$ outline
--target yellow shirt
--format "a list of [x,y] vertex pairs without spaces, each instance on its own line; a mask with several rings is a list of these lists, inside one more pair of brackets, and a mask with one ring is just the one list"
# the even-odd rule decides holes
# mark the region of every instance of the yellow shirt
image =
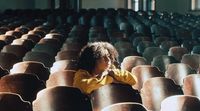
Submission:
[[[75,87],[79,88],[82,92],[86,94],[90,94],[93,91],[104,85],[112,83],[114,81],[113,77],[112,77],[108,75],[105,76],[99,79],[91,76],[88,71],[80,69],[75,73],[75,75],[73,85]],[[116,80],[121,83],[130,84],[128,85],[133,85],[137,82],[137,78],[134,76],[129,72],[124,70],[116,69],[112,69],[114,73],[114,76],[115,80]]]

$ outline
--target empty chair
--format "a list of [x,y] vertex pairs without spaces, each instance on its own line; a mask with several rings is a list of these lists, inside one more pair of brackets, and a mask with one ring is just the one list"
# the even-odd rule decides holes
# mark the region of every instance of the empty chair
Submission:
[[191,53],[192,54],[200,54],[200,45],[197,45],[193,46]]
[[186,76],[183,81],[183,87],[184,95],[191,95],[195,96],[200,97],[200,86],[199,88],[200,80],[200,74],[193,74]]
[[28,51],[24,57],[23,56],[23,61],[35,61],[43,63],[45,66],[46,67],[50,68],[53,64],[55,60],[55,58],[48,54],[43,52],[35,52],[29,51],[29,53]]
[[46,87],[45,86],[43,82],[39,80],[37,76],[30,74],[23,74],[17,73],[19,74],[10,75],[6,75],[2,77],[1,76],[0,82],[1,86],[0,87],[0,92],[7,92],[16,93],[20,95],[24,100],[32,102],[34,100],[35,100],[37,92],[42,89]]
[[15,54],[3,52],[0,52],[0,65],[3,69],[10,70],[14,64],[21,61],[22,60],[18,58]]
[[128,56],[124,58],[121,64],[121,69],[127,70],[127,71],[131,72],[132,68],[138,65],[146,65],[147,63],[145,58],[144,57],[136,56]]
[[196,40],[184,40],[181,45],[181,47],[187,48],[189,50],[187,51],[192,51],[193,47],[193,46],[198,45],[200,45],[200,43]]
[[58,39],[61,43],[66,39],[65,36],[61,35],[63,34],[55,33],[49,33],[45,35],[44,39]]
[[13,45],[20,45],[24,47],[28,50],[30,50],[34,47],[35,43],[31,40],[27,39],[17,39],[13,40],[14,41],[10,44]]
[[180,86],[176,85],[172,79],[170,79],[163,77],[153,77],[155,78],[151,78],[145,81],[141,90],[141,94],[142,100],[143,105],[149,110],[156,111],[160,111],[160,107],[162,100],[163,100],[167,97],[174,95],[178,95],[183,94],[182,90]]
[[62,86],[73,86],[73,83],[74,75],[76,71],[70,70],[65,70],[61,71],[58,71],[50,74],[49,78],[46,82],[46,87],[49,88],[47,87]]
[[0,110],[3,111],[32,111],[32,107],[30,102],[26,101],[23,100],[20,95],[14,93],[4,92],[0,92],[0,99],[1,97],[0,104]]
[[4,40],[0,40],[0,51],[6,44],[6,42]]
[[50,72],[53,73],[58,71],[67,70],[77,70],[77,61],[73,60],[60,60],[55,62],[54,61],[52,68],[51,66]]
[[136,102],[141,103],[141,97],[138,91],[133,89],[131,86],[122,84],[109,84],[104,86],[103,86],[98,89],[94,91],[90,94],[91,102],[93,110],[94,111],[100,111],[105,107],[115,103],[126,102]]
[[35,34],[41,36],[43,38],[44,38],[46,34],[47,33],[41,30],[31,30],[27,33],[30,34]]
[[70,43],[66,42],[67,43],[64,43],[61,49],[62,50],[71,50],[80,51],[84,45],[82,43],[74,42]]
[[59,51],[55,57],[56,61],[63,60],[77,60],[78,59],[79,51],[71,50],[62,50],[60,51]]
[[197,71],[200,66],[200,55],[198,54],[185,54],[182,56],[181,63],[183,63],[188,64],[190,67]]
[[178,42],[176,41],[163,41],[162,43],[161,41],[160,48],[166,51],[169,51],[170,48],[174,46],[179,46]]
[[153,42],[158,46],[161,45],[162,42],[166,41],[170,41],[170,38],[165,36],[162,36],[154,38]]
[[142,57],[145,57],[147,61],[148,64],[150,64],[153,59],[153,57],[160,55],[165,55],[168,53],[164,51],[158,47],[149,47],[145,49],[142,55],[144,56]]
[[58,39],[54,38],[44,38],[40,39],[41,40],[37,43],[40,44],[48,44],[54,47],[55,49],[60,50],[60,49],[62,45],[63,40],[61,43]]
[[122,102],[120,103],[112,104],[102,109],[101,111],[147,111],[147,110],[142,104],[134,102]]
[[156,47],[156,46],[153,42],[149,41],[143,41],[139,42],[139,44],[137,46],[137,52],[141,54],[142,55],[144,51],[147,47]]
[[152,41],[151,38],[152,37],[144,36],[138,36],[140,37],[135,37],[132,42],[133,46],[133,47],[137,47],[140,42],[143,41]]
[[20,38],[21,37],[23,33],[19,31],[9,30],[11,31],[7,31],[5,34],[5,35],[9,35],[14,36],[17,38]]
[[10,70],[10,74],[23,73],[27,73],[36,74],[34,75],[38,76],[39,79],[45,81],[49,78],[49,74],[50,74],[49,68],[45,67],[44,64],[40,63],[42,62],[30,61],[26,61],[22,62],[19,62],[13,65],[12,69]]
[[16,26],[15,31],[19,31],[23,33],[21,34],[25,34],[29,32],[27,31],[31,30],[29,28],[24,26],[19,26],[21,27],[17,27]]
[[39,42],[39,41],[42,37],[40,35],[32,34],[25,34],[21,36],[21,39],[29,39],[35,42],[35,43]]
[[0,66],[0,78],[8,74],[10,72],[8,70],[4,69]]
[[1,51],[2,52],[10,53],[14,54],[20,59],[22,59],[28,50],[23,46],[17,45],[6,45],[6,47],[5,45]]
[[196,71],[192,69],[189,65],[182,63],[172,63],[174,64],[169,64],[167,67],[165,74],[166,77],[171,79],[175,81],[175,83],[182,86],[183,84],[183,80],[187,75],[196,73]]
[[36,101],[35,99],[32,104],[33,104],[33,111],[92,111],[91,109],[91,105],[87,96],[83,95],[79,89],[71,87],[61,86],[56,86],[58,87],[47,88],[43,90],[40,91],[37,95]]
[[158,67],[158,68],[161,72],[165,73],[166,69],[168,64],[177,63],[180,61],[177,61],[174,57],[166,55],[157,55],[159,56],[155,56],[152,61],[151,64],[153,66]]
[[181,61],[183,55],[188,53],[190,52],[186,49],[188,48],[173,46],[175,47],[171,47],[168,52],[169,57],[170,56],[173,56],[176,60]]
[[195,97],[196,96],[182,95],[173,95],[175,96],[171,96],[164,99],[161,103],[161,110],[159,111],[199,111],[200,107],[200,102],[199,98]]
[[135,75],[137,77],[138,81],[133,87],[134,88],[140,91],[142,87],[144,82],[150,78],[155,77],[164,77],[164,75],[161,71],[160,72],[158,68],[150,65],[140,65],[138,66],[137,66],[133,68],[132,69],[131,73]]
[[4,41],[6,44],[11,44],[14,39],[16,39],[16,37],[11,35],[0,35],[0,40]]
[[49,44],[36,44],[32,49],[31,51],[34,52],[40,52],[47,53],[47,54],[52,56],[53,57],[56,55],[59,49],[55,48],[53,45]]

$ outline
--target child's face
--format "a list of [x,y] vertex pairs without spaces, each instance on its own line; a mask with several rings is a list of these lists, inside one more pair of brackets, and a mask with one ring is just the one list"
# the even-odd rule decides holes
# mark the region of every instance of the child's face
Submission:
[[103,72],[104,71],[108,69],[111,65],[111,60],[109,56],[105,56],[101,57],[101,58],[97,60],[96,67],[98,70]]

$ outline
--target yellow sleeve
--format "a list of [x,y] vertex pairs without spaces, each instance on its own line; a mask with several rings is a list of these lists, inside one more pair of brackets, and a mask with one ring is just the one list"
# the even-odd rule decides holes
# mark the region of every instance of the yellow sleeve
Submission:
[[137,83],[137,79],[136,76],[135,76],[128,71],[124,70],[117,69],[113,69],[114,73],[113,77],[114,75],[114,79],[115,79],[120,82],[131,85],[133,85]]
[[90,77],[89,73],[85,71],[77,71],[75,74],[73,85],[75,87],[79,88],[82,92],[86,94],[90,94],[93,91],[104,85],[111,83],[112,83],[113,80],[112,77],[108,76],[102,77],[104,78],[99,79],[92,77]]

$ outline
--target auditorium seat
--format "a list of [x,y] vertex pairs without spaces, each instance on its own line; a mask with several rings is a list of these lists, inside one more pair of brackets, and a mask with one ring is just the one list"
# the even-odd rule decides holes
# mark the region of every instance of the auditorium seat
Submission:
[[21,36],[21,39],[29,39],[35,42],[35,43],[39,42],[39,41],[42,37],[40,35],[34,34],[25,34]]
[[31,101],[35,100],[37,92],[42,89],[46,87],[45,86],[44,83],[40,80],[39,80],[37,76],[30,74],[23,74],[19,73],[17,74],[10,75],[6,75],[2,77],[1,76],[0,82],[1,86],[0,87],[0,92],[8,92],[15,93],[19,94],[22,98],[23,99],[26,101],[28,101],[33,102]]
[[0,35],[0,40],[4,41],[6,44],[7,45],[12,43],[15,38],[16,40],[16,37],[11,35]]
[[149,41],[140,41],[137,46],[137,52],[142,55],[144,51],[147,47],[156,47],[156,46],[153,42]]
[[63,86],[56,86],[58,87],[46,88],[44,89],[39,92],[38,91],[37,97],[33,102],[33,111],[92,111],[91,109],[91,105],[89,99],[86,95],[82,94],[80,90],[76,88]]
[[13,45],[19,45],[24,47],[28,50],[31,50],[34,46],[35,44],[32,40],[28,39],[17,39],[13,40],[14,41],[10,44]]
[[120,102],[122,103],[118,103],[112,104],[108,106],[103,108],[101,111],[147,111],[147,110],[142,104],[134,102]]
[[49,33],[45,35],[44,39],[56,39],[60,41],[62,44],[65,40],[67,38],[63,35],[58,33]]
[[198,71],[198,69],[200,66],[200,55],[198,54],[185,54],[182,56],[181,63],[183,63],[188,64],[190,67],[196,71]]
[[5,69],[3,69],[0,65],[0,78],[10,73],[9,72],[9,71]]
[[54,62],[55,62],[55,58],[52,56],[46,53],[42,52],[34,52],[31,51],[27,52],[23,58],[23,61],[35,61],[43,63],[45,66],[46,67],[50,68],[50,66],[51,68]]
[[5,45],[1,51],[2,52],[15,54],[19,59],[22,59],[26,53],[27,51],[28,53],[28,48],[27,50],[24,46],[16,45],[6,45],[6,47]]
[[32,107],[30,102],[26,101],[23,100],[19,94],[7,92],[0,92],[0,99],[1,97],[0,104],[0,110],[3,111],[32,111]]
[[77,60],[78,59],[79,51],[73,50],[63,50],[59,51],[55,57],[56,62],[57,61],[62,60]]
[[191,51],[191,54],[200,54],[200,45],[194,45]]
[[6,35],[15,36],[16,38],[20,38],[23,34],[22,32],[18,31],[17,31],[12,30],[8,31],[4,34]]
[[165,73],[165,77],[169,78],[175,81],[175,83],[182,86],[183,84],[183,80],[187,75],[191,74],[195,74],[196,72],[196,71],[192,69],[189,65],[182,63],[172,63],[174,64],[170,64],[168,65]]
[[8,70],[8,71],[12,68],[14,64],[21,61],[15,54],[3,52],[0,52],[0,66],[4,69]]
[[149,110],[156,111],[160,111],[160,107],[162,100],[163,100],[167,97],[174,95],[179,95],[183,94],[182,90],[180,86],[176,85],[172,79],[170,79],[163,77],[153,77],[155,78],[151,78],[145,81],[141,90],[141,94],[142,100],[143,105]]
[[175,96],[171,96],[164,99],[161,103],[161,110],[159,111],[199,111],[200,107],[200,102],[199,98],[195,97],[197,96],[181,95],[173,95]]
[[162,49],[165,51],[169,51],[170,48],[174,46],[180,46],[178,42],[174,40],[169,40],[171,41],[165,41],[161,42],[160,47]]
[[173,56],[163,55],[157,55],[159,56],[155,56],[152,61],[151,64],[153,66],[157,67],[161,72],[165,73],[166,69],[167,69],[167,65],[170,64],[174,63],[178,63],[180,62],[176,60]]
[[71,86],[72,88],[73,84],[74,75],[76,71],[70,70],[61,70],[63,71],[58,71],[50,74],[49,78],[46,82],[46,87],[49,88],[47,87],[62,86]]
[[188,54],[189,52],[187,49],[187,48],[175,46],[173,47],[171,47],[168,52],[168,56],[173,56],[176,60],[181,61],[182,57],[184,54]]
[[103,108],[112,104],[123,102],[133,102],[142,103],[141,98],[141,97],[138,91],[133,89],[131,86],[123,84],[119,84],[114,83],[106,85],[105,85],[94,91],[90,94],[91,102],[93,110],[94,111],[101,111]]
[[198,45],[200,45],[200,41],[199,43],[197,40],[183,40],[181,46],[182,47],[187,48],[188,51],[192,51],[193,47],[193,46]]
[[145,36],[137,36],[139,37],[134,37],[132,41],[133,47],[137,47],[140,42],[143,41],[148,41],[152,42],[151,37]]
[[191,95],[195,96],[200,97],[200,86],[199,88],[200,80],[200,74],[193,74],[186,76],[183,80],[183,87],[184,95]]
[[60,49],[56,48],[53,44],[36,44],[32,49],[31,51],[34,52],[40,52],[45,53],[53,57],[55,57],[57,53],[59,50]]
[[46,33],[44,31],[38,30],[31,30],[27,33],[30,34],[35,34],[41,36],[43,39],[45,37]]
[[132,68],[133,68],[139,65],[146,65],[147,63],[146,59],[144,57],[136,56],[126,56],[121,63],[121,69],[126,70],[130,72],[131,72]]
[[10,68],[10,74],[23,73],[30,73],[35,75],[41,80],[46,81],[49,77],[50,73],[49,68],[45,67],[44,64],[40,63],[42,62],[30,61],[22,61],[24,62],[19,62],[14,64],[12,68],[11,70]]
[[166,41],[170,41],[170,38],[166,36],[161,36],[154,38],[153,41],[157,46],[160,46],[162,42]]
[[18,31],[22,33],[23,34],[27,34],[30,29],[28,27],[22,26],[18,26],[20,27],[16,27],[14,30],[14,31]]
[[62,45],[63,40],[61,43],[59,39],[53,38],[43,38],[41,39],[40,40],[37,44],[47,44],[48,46],[48,44],[53,46],[55,49],[60,50],[60,49]]
[[161,71],[160,72],[158,68],[150,65],[139,65],[133,68],[132,69],[131,73],[137,77],[138,81],[134,86],[133,84],[133,88],[134,88],[140,91],[142,87],[144,82],[149,79],[155,77],[164,77],[164,75]]
[[54,62],[52,67],[50,68],[50,72],[53,73],[58,71],[69,70],[77,70],[77,61],[75,60],[58,60],[60,61],[56,61]]
[[153,59],[153,57],[160,55],[165,55],[168,53],[166,52],[160,48],[158,47],[149,47],[145,49],[142,55],[144,56],[142,57],[145,57],[147,61],[148,64],[152,64],[151,63]]

